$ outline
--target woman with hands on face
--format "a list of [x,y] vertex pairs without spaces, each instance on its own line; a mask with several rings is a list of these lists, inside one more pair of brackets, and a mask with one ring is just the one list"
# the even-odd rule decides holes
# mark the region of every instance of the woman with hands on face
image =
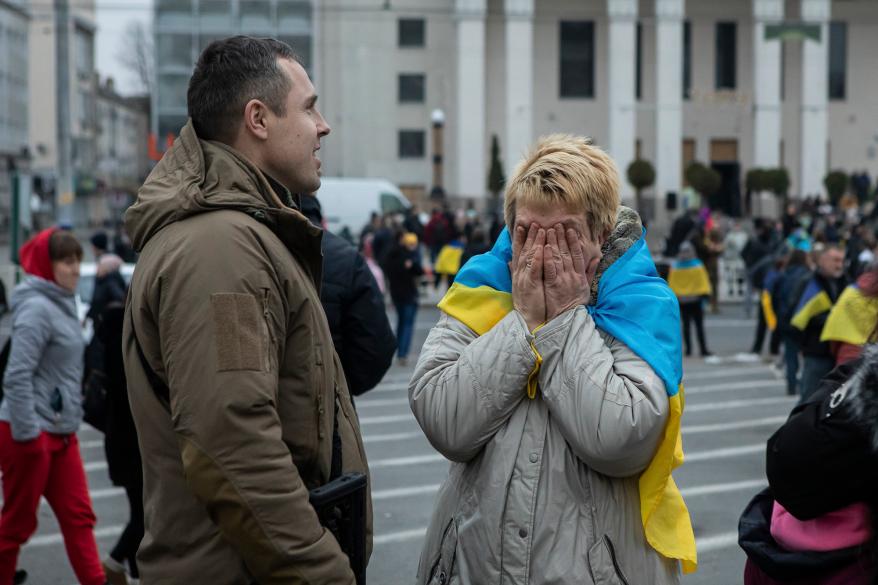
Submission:
[[[503,231],[491,251],[468,260],[439,306],[443,312],[424,344],[409,389],[411,408],[431,444],[452,462],[449,477],[441,489],[421,557],[417,581],[419,585],[561,584],[624,583],[677,584],[681,568],[694,569],[694,542],[687,512],[669,474],[679,429],[680,397],[675,395],[681,376],[679,308],[673,293],[655,271],[637,214],[619,205],[618,171],[609,156],[582,138],[558,135],[542,139],[513,173],[504,196],[507,231]],[[658,340],[649,331],[659,321],[668,333]],[[658,527],[649,518],[664,518],[670,523]],[[665,494],[659,503],[651,494]]]

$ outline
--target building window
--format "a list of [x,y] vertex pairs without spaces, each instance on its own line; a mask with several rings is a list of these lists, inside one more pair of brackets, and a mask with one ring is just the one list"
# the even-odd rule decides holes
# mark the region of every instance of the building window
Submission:
[[642,52],[643,48],[642,37],[643,28],[642,23],[638,22],[636,29],[636,76],[635,80],[636,88],[636,100],[642,100]]
[[683,80],[682,96],[685,101],[691,99],[692,77],[692,29],[690,21],[684,21],[683,26],[683,38],[682,57],[683,61],[682,68],[682,82]]
[[594,85],[595,53],[594,23],[590,21],[561,21],[560,26],[560,97],[565,98],[594,98]]
[[425,19],[402,18],[398,20],[398,46],[409,48],[421,48],[425,47]]
[[90,79],[94,70],[94,40],[92,32],[78,27],[75,32],[76,68],[79,79]]
[[424,158],[425,154],[425,136],[426,134],[424,130],[400,130],[398,136],[398,142],[399,158],[403,159],[416,158]]
[[834,100],[844,100],[846,96],[847,48],[847,23],[843,22],[831,22],[829,28],[829,76],[828,81],[829,95],[829,99]]
[[231,5],[229,0],[200,0],[199,8],[200,14],[200,22],[202,27],[207,27],[222,28],[226,29],[232,27],[231,12]]
[[302,35],[293,37],[281,36],[279,40],[289,45],[293,50],[299,59],[303,67],[310,75],[312,60],[312,37],[307,35]]
[[735,22],[720,22],[716,24],[716,80],[715,89],[720,90],[732,90],[736,89],[736,63],[737,65],[736,52],[737,47],[736,39],[737,27]]
[[192,42],[192,37],[189,33],[181,34],[160,33],[158,36],[158,45],[159,63],[162,67],[191,69],[193,65]]
[[398,77],[398,101],[401,103],[423,103],[425,94],[425,74],[400,74]]
[[262,30],[272,30],[272,12],[269,0],[241,0],[240,5],[239,4],[241,29],[245,31]]
[[312,10],[310,2],[306,1],[295,1],[291,2],[279,2],[277,6],[278,20],[278,29],[287,35],[307,35],[311,33],[311,28]]

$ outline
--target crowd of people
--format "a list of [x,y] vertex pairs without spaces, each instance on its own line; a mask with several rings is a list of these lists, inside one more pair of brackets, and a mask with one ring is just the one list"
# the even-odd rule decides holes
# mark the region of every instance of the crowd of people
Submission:
[[[671,472],[682,463],[683,354],[692,355],[691,325],[702,357],[712,358],[704,331],[705,310],[719,312],[720,258],[739,255],[746,266],[747,299],[759,298],[753,354],[784,352],[789,391],[801,400],[768,446],[768,490],[755,498],[740,521],[747,585],[876,583],[874,520],[878,515],[878,276],[874,211],[804,203],[776,222],[755,221],[753,233],[707,210],[686,213],[674,223],[663,256],[672,260],[665,280],[659,275],[638,213],[620,205],[618,169],[606,153],[581,136],[555,135],[540,139],[513,172],[506,186],[503,212],[484,221],[473,206],[454,211],[440,205],[423,221],[414,210],[371,218],[357,244],[323,231],[319,199],[320,167],[315,154],[331,129],[316,107],[316,90],[289,45],[269,39],[237,37],[211,42],[198,60],[188,91],[190,118],[125,215],[138,265],[130,285],[119,272],[124,259],[106,252],[106,237],[93,237],[98,273],[89,315],[96,332],[87,344],[74,303],[83,248],[71,231],[54,227],[37,234],[19,252],[26,278],[11,294],[12,326],[0,402],[0,466],[4,499],[0,523],[0,585],[23,582],[28,575],[17,567],[19,550],[35,531],[40,498],[45,496],[58,520],[72,567],[82,585],[146,583],[362,583],[372,542],[369,470],[354,399],[379,383],[393,362],[409,359],[423,278],[431,276],[441,312],[416,359],[408,391],[411,411],[430,443],[452,463],[425,537],[416,583],[675,583],[698,566],[692,521]],[[95,541],[95,520],[76,433],[84,419],[104,432],[110,477],[128,496],[131,520],[107,558],[100,559]],[[386,295],[398,314],[395,336],[386,317]],[[315,502],[333,493],[329,508]]]

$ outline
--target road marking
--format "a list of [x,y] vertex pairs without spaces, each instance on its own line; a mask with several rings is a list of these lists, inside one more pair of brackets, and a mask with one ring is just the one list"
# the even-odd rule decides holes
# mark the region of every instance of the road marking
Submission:
[[[28,542],[26,547],[42,547],[63,544],[63,536],[60,532],[33,537]],[[94,529],[94,535],[96,539],[100,539],[114,537],[121,534],[125,527],[124,525],[112,525]]]
[[390,398],[386,399],[358,400],[356,404],[357,409],[372,407],[400,406],[404,405],[408,406],[409,402],[407,398]]
[[779,404],[795,404],[799,398],[792,396],[783,396],[781,397],[757,398],[746,400],[735,400],[703,404],[690,405],[686,405],[684,409],[684,414],[695,412],[703,412],[717,410],[723,410],[739,408],[745,408],[757,406],[763,406]]
[[786,382],[779,380],[753,380],[755,381],[736,382],[706,386],[701,386],[685,389],[685,395],[702,394],[736,390],[767,390],[786,386]]
[[405,422],[410,421],[414,422],[415,418],[411,412],[397,415],[388,415],[369,417],[360,417],[359,420],[360,425],[377,424],[381,424],[397,422]]
[[369,470],[381,468],[406,466],[442,462],[449,462],[441,454],[435,453],[433,454],[423,455],[402,457],[377,460],[373,462],[369,462]]
[[86,472],[90,472],[94,471],[105,470],[108,468],[107,462],[103,460],[89,462],[84,464],[84,468]]
[[719,459],[729,458],[758,453],[764,453],[766,446],[764,442],[756,444],[734,447],[692,452],[684,455],[684,463],[689,463]]
[[[401,390],[408,390],[409,382],[400,382],[398,383],[382,384],[371,390],[367,393],[370,395],[377,393],[390,392],[397,392]],[[362,403],[368,402],[368,399],[357,400],[358,405]]]
[[715,535],[696,538],[696,548],[698,553],[705,553],[738,546],[738,532],[728,532]]
[[373,536],[373,542],[374,546],[386,544],[402,542],[421,539],[426,535],[427,527],[423,527],[414,529],[395,532],[382,535]]
[[760,374],[771,374],[771,369],[766,366],[748,366],[750,367],[728,368],[713,370],[706,369],[696,371],[690,375],[684,372],[683,379],[684,384],[693,381],[721,378],[730,376],[735,377],[740,377],[741,375]]
[[104,440],[87,440],[85,441],[80,441],[79,444],[81,450],[85,449],[89,449],[104,448]]
[[426,438],[422,431],[415,431],[413,432],[407,432],[371,435],[363,435],[363,440],[364,444],[368,444],[384,442],[388,442],[404,440],[408,440],[416,438]]
[[760,489],[764,488],[767,484],[766,479],[756,479],[743,481],[690,487],[681,489],[680,492],[685,497],[692,497],[715,494]]
[[782,424],[787,420],[787,416],[784,415],[746,421],[742,421],[699,425],[683,425],[682,430],[683,434],[695,434],[755,428],[766,426],[776,426]]
[[442,484],[430,484],[428,485],[415,486],[404,488],[400,488],[376,491],[372,492],[372,500],[378,500],[393,499],[418,495],[432,494],[438,491]]

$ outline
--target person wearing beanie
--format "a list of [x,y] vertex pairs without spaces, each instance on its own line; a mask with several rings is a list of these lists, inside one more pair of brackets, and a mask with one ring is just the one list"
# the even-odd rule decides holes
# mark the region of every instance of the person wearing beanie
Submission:
[[708,273],[703,263],[696,257],[693,245],[687,241],[680,245],[677,261],[673,263],[668,276],[668,284],[676,295],[680,305],[686,356],[691,356],[690,324],[694,324],[702,357],[711,357],[711,353],[707,348],[704,327],[704,314],[703,305],[705,300],[710,297],[712,288]]
[[92,251],[96,262],[100,260],[101,256],[107,253],[109,249],[109,239],[106,233],[102,231],[100,231],[93,234],[89,241],[92,246]]
[[418,253],[418,238],[414,233],[402,232],[397,235],[396,241],[386,257],[385,270],[389,283],[391,298],[394,304],[398,318],[396,335],[398,346],[397,357],[400,365],[406,365],[409,352],[414,332],[414,327],[418,306],[418,280],[424,273]]
[[42,496],[49,502],[61,528],[68,556],[80,585],[104,585],[106,578],[99,558],[93,530],[96,520],[92,507],[76,434],[82,420],[81,391],[84,343],[75,305],[75,291],[78,283],[82,249],[74,235],[68,231],[51,228],[40,233],[23,245],[19,253],[21,265],[28,277],[14,289],[11,299],[12,319],[11,349],[2,384],[3,398],[0,404],[0,465],[4,502],[0,523],[0,584],[5,585],[21,580],[21,574],[16,574],[16,565],[20,549],[36,531],[38,507]]

